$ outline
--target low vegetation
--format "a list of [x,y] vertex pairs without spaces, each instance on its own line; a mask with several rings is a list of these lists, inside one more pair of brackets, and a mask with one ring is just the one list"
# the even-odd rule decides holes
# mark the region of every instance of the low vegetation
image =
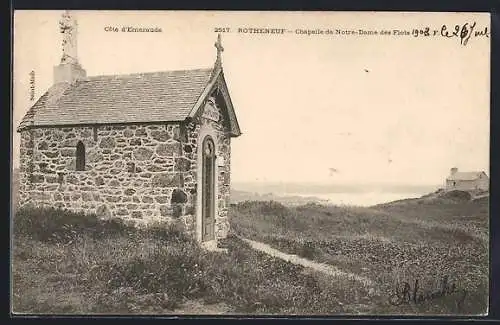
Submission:
[[[346,271],[373,279],[385,298],[373,302],[373,311],[378,314],[404,314],[415,313],[438,314],[484,314],[487,308],[489,270],[488,201],[484,199],[473,201],[458,192],[445,195],[433,195],[420,199],[403,200],[370,208],[325,206],[310,204],[294,207],[286,207],[276,202],[243,202],[232,206],[232,221],[234,231],[243,236],[267,243],[286,252],[334,265]],[[438,294],[442,287],[454,287],[443,294]],[[434,291],[434,296],[428,296]]]
[[235,236],[230,236],[227,241],[228,253],[210,252],[203,249],[175,229],[162,224],[143,230],[132,228],[117,220],[109,221],[99,220],[95,215],[87,215],[52,209],[19,209],[14,218],[12,263],[13,311],[18,313],[99,314],[122,314],[126,313],[149,314],[195,313],[191,302],[197,302],[201,313],[327,314],[369,312],[370,298],[365,288],[349,280],[335,279],[271,257],[253,250]]
[[[117,220],[100,220],[94,215],[87,215],[52,209],[25,208],[17,210],[13,221],[12,261],[13,311],[18,313],[99,314],[176,314],[180,313],[279,314],[481,314],[486,312],[489,274],[488,259],[488,198],[473,200],[460,193],[446,193],[374,206],[369,208],[327,206],[312,204],[289,207],[273,201],[262,202],[248,201],[232,205],[231,218],[233,232],[226,241],[227,253],[205,251],[176,228],[161,223],[147,229],[137,229]],[[343,271],[369,278],[375,285],[376,292],[353,280],[330,276],[277,259],[253,250],[236,235],[264,242],[285,252],[334,265]],[[444,286],[448,287],[447,292],[429,295]]]

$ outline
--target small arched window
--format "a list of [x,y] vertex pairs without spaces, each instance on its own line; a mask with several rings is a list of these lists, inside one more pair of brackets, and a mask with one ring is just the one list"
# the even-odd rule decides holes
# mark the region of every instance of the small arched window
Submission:
[[85,148],[84,144],[80,141],[79,141],[76,147],[76,170],[79,171],[84,171],[85,169]]

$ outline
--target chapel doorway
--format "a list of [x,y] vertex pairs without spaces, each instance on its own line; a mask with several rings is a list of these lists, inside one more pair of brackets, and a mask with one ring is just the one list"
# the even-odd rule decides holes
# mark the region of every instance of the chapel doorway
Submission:
[[207,135],[202,144],[203,148],[202,163],[202,241],[215,240],[214,228],[215,220],[215,148],[214,143],[211,137]]

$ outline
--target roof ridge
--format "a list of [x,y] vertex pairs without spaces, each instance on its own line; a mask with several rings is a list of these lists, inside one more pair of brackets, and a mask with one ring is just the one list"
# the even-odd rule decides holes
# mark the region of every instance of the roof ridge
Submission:
[[[213,68],[198,68],[192,69],[133,73],[129,74],[92,76],[81,80],[73,84],[66,83],[53,85],[32,108],[31,112],[27,115],[23,126],[43,126],[70,125],[105,123],[121,123],[183,121],[190,113],[193,106],[199,99],[200,94],[215,81],[210,78]],[[217,69],[218,73],[222,73],[222,69]]]
[[121,77],[122,78],[130,77],[130,78],[139,76],[148,75],[162,74],[169,73],[175,73],[184,72],[191,71],[189,72],[197,71],[201,71],[208,72],[213,70],[213,67],[209,68],[204,68],[186,69],[166,70],[158,71],[144,72],[140,72],[120,74],[110,74],[100,75],[88,76],[85,78],[81,79],[81,81],[87,81],[99,79],[104,78],[113,78],[111,77],[117,78]]

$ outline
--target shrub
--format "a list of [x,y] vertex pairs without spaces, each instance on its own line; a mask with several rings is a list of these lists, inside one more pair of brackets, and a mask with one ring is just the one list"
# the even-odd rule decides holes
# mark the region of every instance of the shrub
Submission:
[[290,214],[291,210],[280,203],[275,201],[245,201],[237,204],[236,207],[237,210],[243,212],[249,212],[261,214],[266,215],[284,217]]
[[63,210],[52,208],[23,207],[18,210],[14,218],[13,229],[15,235],[27,235],[34,239],[45,241],[54,240],[69,240],[76,232],[85,228],[96,227],[98,221],[96,215],[88,215],[81,213],[75,213]]
[[49,242],[66,243],[74,241],[77,236],[85,234],[97,239],[112,237],[123,235],[127,238],[150,236],[159,239],[168,239],[173,241],[184,242],[188,240],[185,234],[178,229],[175,224],[157,224],[141,229],[136,229],[131,225],[127,225],[121,218],[116,218],[104,220],[100,219],[94,214],[78,213],[60,209],[50,208],[24,207],[18,210],[14,218],[13,227],[15,236],[24,235],[36,240]]
[[448,199],[456,201],[467,201],[471,200],[472,197],[470,193],[466,191],[454,190],[446,192],[445,192],[439,196],[444,199]]

